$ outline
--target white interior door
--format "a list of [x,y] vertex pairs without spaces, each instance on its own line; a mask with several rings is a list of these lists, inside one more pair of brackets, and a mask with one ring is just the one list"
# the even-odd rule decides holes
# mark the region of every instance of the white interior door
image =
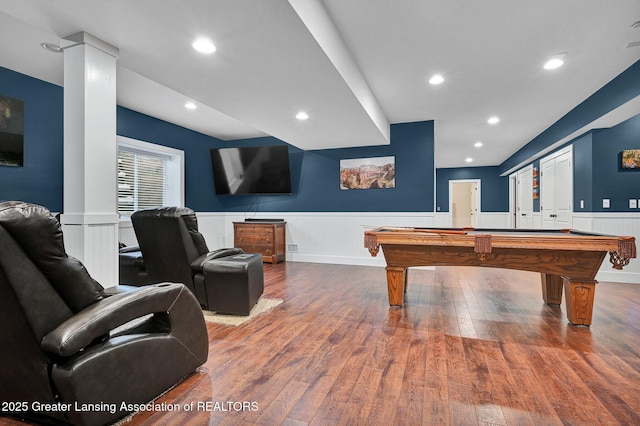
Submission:
[[573,187],[572,178],[573,176],[571,164],[571,152],[567,152],[555,158],[555,174],[556,178],[555,187],[555,218],[556,220],[555,227],[559,229],[568,229],[572,227],[572,215]]
[[509,228],[518,228],[518,199],[519,199],[517,178],[518,178],[517,171],[509,175]]
[[555,163],[555,158],[552,158],[541,161],[540,166],[540,207],[542,219],[542,225],[544,229],[555,229],[556,227],[555,213],[556,209],[556,189],[555,185],[557,181]]
[[533,197],[532,193],[533,189],[533,171],[531,166],[518,171],[516,179],[517,188],[516,189],[516,203],[517,207],[516,214],[516,227],[520,229],[529,229],[533,228]]
[[468,194],[470,201],[470,213],[471,217],[470,226],[474,228],[478,226],[478,213],[480,200],[479,199],[479,183],[474,181],[470,183],[468,190],[469,190]]

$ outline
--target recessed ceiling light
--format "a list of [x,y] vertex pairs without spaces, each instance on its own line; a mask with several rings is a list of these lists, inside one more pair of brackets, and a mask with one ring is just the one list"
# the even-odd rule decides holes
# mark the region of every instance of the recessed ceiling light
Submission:
[[205,38],[198,38],[192,43],[192,47],[199,52],[207,54],[210,54],[216,51],[216,46],[209,39]]
[[488,123],[493,125],[497,124],[500,120],[497,116],[491,116],[487,121]]
[[548,60],[544,65],[544,69],[549,70],[557,69],[557,68],[561,67],[564,63],[564,59],[566,55],[566,53],[562,53],[562,54],[555,55]]
[[433,85],[438,85],[444,82],[444,78],[443,76],[439,74],[435,74],[429,79],[429,83]]
[[296,118],[299,120],[306,120],[310,117],[309,116],[306,112],[302,111],[296,114]]
[[44,42],[46,43],[41,43],[40,45],[42,48],[51,52],[57,53],[61,53],[64,51],[63,50],[60,46],[53,43],[48,43]]
[[483,146],[483,143],[479,141],[475,143],[474,146],[474,147],[479,148]]
[[184,106],[185,108],[189,110],[193,110],[197,109],[197,107],[195,103],[193,102],[186,102]]
[[466,163],[470,163],[473,162],[473,159],[469,157],[468,156],[465,160]]

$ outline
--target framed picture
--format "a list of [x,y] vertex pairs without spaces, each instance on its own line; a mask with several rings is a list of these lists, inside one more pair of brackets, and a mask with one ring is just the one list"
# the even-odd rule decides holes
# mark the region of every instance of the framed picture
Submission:
[[340,161],[340,186],[342,190],[395,188],[395,156],[389,156],[387,157],[360,158],[358,159],[346,159]]
[[11,166],[22,167],[24,163],[23,147],[24,131],[24,101],[0,95],[0,166]]
[[621,169],[631,169],[640,170],[640,149],[633,149],[629,150],[623,150],[621,156]]

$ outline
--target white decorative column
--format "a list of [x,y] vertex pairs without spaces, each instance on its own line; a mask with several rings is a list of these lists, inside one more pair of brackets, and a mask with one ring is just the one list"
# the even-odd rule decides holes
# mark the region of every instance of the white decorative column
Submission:
[[64,192],[63,213],[61,217],[67,252],[84,263],[92,277],[106,288],[118,284],[118,227],[117,194],[116,89],[116,64],[118,49],[82,31],[63,39],[61,45],[64,50]]

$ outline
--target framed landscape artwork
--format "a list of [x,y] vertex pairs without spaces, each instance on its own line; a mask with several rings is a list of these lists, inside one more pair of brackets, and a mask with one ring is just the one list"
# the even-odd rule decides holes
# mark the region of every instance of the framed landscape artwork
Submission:
[[390,156],[386,157],[363,158],[357,159],[346,159],[340,161],[340,186],[342,190],[393,188],[395,187],[395,157]]
[[24,163],[23,145],[24,133],[24,101],[0,95],[0,166],[12,166],[21,167]]
[[621,157],[622,158],[621,165],[622,169],[631,169],[640,170],[640,149],[632,149],[630,150],[623,150]]

